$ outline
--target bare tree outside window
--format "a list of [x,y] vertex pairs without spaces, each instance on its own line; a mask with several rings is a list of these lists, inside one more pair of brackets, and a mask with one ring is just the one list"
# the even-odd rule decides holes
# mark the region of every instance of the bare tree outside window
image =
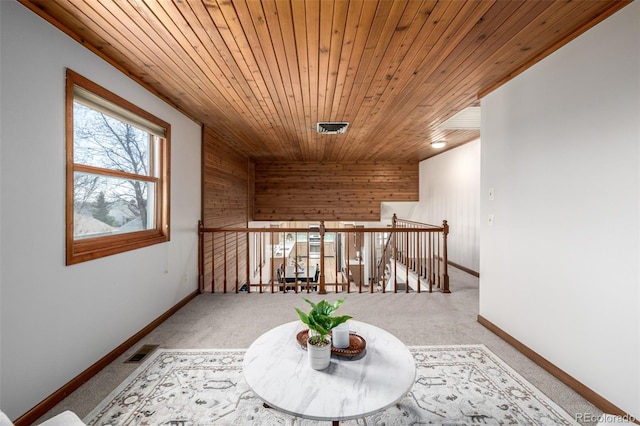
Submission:
[[66,261],[68,265],[169,241],[170,194],[170,125],[164,121],[74,72],[67,69],[66,90],[66,145],[67,157],[66,190]]
[[[122,172],[132,175],[129,179],[110,177],[103,177],[97,174],[77,171],[74,175],[74,208],[79,216],[88,215],[114,228],[107,233],[127,232],[146,229],[153,225],[148,213],[149,191],[154,186],[133,176],[150,176],[151,152],[155,137],[129,124],[74,101],[74,162],[99,169]],[[97,226],[93,229],[86,225],[78,228],[75,236],[79,237],[105,233],[105,227]],[[105,214],[95,215],[96,209],[104,209],[109,206]]]

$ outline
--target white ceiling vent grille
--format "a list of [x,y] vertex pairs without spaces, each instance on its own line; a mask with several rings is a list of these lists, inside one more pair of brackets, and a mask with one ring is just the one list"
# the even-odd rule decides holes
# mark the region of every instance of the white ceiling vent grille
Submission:
[[345,133],[349,124],[348,122],[317,122],[317,132],[320,134],[340,134]]
[[480,129],[480,107],[468,107],[461,111],[442,123],[436,128],[439,130],[446,130],[469,129]]

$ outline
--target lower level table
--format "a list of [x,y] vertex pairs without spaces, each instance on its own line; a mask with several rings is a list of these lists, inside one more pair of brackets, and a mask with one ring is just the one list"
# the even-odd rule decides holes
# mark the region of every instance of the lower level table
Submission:
[[301,321],[296,321],[284,324],[267,332],[254,341],[247,351],[243,362],[244,376],[251,390],[270,407],[292,415],[312,420],[331,421],[337,425],[339,421],[360,418],[383,410],[395,404],[409,392],[415,380],[416,369],[414,359],[407,347],[393,335],[377,327],[359,321],[349,320],[350,331],[363,337],[367,343],[365,353],[352,359],[333,355],[329,367],[324,370],[313,370],[309,365],[306,350],[299,345],[296,338],[297,333],[307,328]]

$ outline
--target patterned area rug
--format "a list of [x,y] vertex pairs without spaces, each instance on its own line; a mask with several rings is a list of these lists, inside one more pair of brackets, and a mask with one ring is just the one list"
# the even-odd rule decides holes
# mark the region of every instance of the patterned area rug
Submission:
[[[329,423],[299,419],[265,407],[248,387],[243,378],[242,370],[243,350],[167,350],[159,349],[83,420],[89,425],[170,425],[181,426],[232,425],[325,425]],[[410,347],[417,366],[416,382],[409,394],[395,406],[366,418],[341,422],[341,425],[537,425],[579,425],[567,413],[482,345]]]

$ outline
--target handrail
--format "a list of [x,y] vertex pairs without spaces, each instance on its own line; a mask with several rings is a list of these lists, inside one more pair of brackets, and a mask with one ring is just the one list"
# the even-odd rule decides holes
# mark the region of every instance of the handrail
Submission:
[[[200,293],[210,286],[211,291],[286,292],[291,290],[296,292],[317,290],[321,294],[326,294],[328,287],[333,287],[336,292],[366,291],[374,292],[380,284],[382,293],[389,290],[382,271],[392,258],[394,263],[393,292],[398,292],[398,282],[404,280],[405,291],[409,292],[410,280],[417,281],[415,291],[420,292],[424,281],[431,292],[435,284],[442,292],[449,293],[449,282],[446,264],[446,241],[448,226],[446,220],[441,227],[396,219],[394,214],[393,227],[351,228],[325,228],[323,221],[316,227],[269,228],[205,227],[202,222],[198,222],[199,244],[198,279]],[[397,276],[398,265],[404,266],[404,277]],[[310,276],[312,270],[316,271],[314,276]]]
[[390,231],[390,235],[382,249],[382,253],[378,262],[376,269],[375,282],[378,283],[382,281],[385,276],[384,271],[387,263],[391,258],[392,256],[390,252],[393,244],[395,240],[395,233],[391,232]]

